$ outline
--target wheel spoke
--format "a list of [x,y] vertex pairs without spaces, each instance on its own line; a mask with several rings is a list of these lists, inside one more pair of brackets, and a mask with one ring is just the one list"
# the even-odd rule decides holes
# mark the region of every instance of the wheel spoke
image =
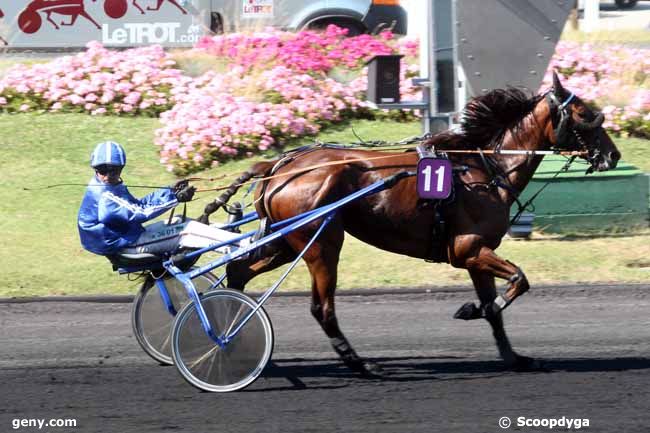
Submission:
[[[172,332],[172,350],[175,363],[180,373],[190,384],[205,391],[224,392],[240,389],[252,383],[259,375],[271,356],[273,341],[272,328],[264,310],[260,308],[252,316],[236,338],[224,347],[215,344],[206,334],[196,312],[196,306],[190,303],[179,313]],[[228,335],[246,314],[257,307],[255,301],[242,293],[229,290],[218,290],[207,293],[202,299],[201,303],[216,335]]]
[[194,369],[197,365],[201,363],[220,348],[216,344],[212,349],[208,350],[205,354],[199,357],[194,361],[190,364],[187,366],[191,369]]
[[[138,342],[147,354],[162,364],[172,364],[171,349],[171,331],[174,318],[169,312],[160,294],[157,285],[150,279],[137,296],[133,306],[132,319],[134,333]],[[188,299],[184,286],[172,277],[167,277],[165,281],[165,286],[174,308],[178,311],[186,304]],[[215,277],[208,273],[200,276],[193,280],[198,291],[205,291],[211,287]]]

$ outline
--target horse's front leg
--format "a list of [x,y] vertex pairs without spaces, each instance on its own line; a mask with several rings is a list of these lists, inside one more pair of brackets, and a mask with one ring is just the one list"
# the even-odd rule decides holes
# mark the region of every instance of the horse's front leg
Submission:
[[145,14],[145,12],[142,8],[137,2],[137,0],[133,0],[132,4],[139,10],[141,14]]
[[495,295],[492,299],[487,302],[482,301],[480,309],[470,302],[466,304],[458,310],[454,317],[459,319],[470,320],[481,318],[488,318],[501,312],[508,306],[518,297],[529,289],[529,283],[524,273],[513,263],[503,259],[496,255],[493,250],[483,245],[475,250],[478,252],[465,258],[456,258],[452,260],[452,264],[457,267],[462,267],[467,269],[471,275],[486,274],[494,280],[495,277],[507,280],[509,285],[503,294]]
[[[467,269],[471,277],[481,304],[478,308],[473,302],[466,303],[453,316],[458,319],[471,320],[481,318],[485,318],[491,325],[499,352],[508,367],[517,370],[524,370],[539,369],[541,364],[533,359],[518,355],[513,351],[504,329],[502,315],[502,311],[518,297],[529,289],[529,283],[522,270],[512,263],[497,256],[492,249],[483,245],[479,238],[464,239],[450,249],[450,258],[453,266]],[[495,286],[495,277],[507,280],[508,286],[505,293],[498,295]]]
[[[513,350],[505,331],[501,311],[497,313],[486,315],[486,319],[492,328],[493,333],[500,356],[508,367],[517,370],[527,370],[539,368],[540,364],[532,358],[519,355]],[[472,270],[469,273],[482,306],[491,305],[497,297],[495,285],[495,279],[493,275],[489,273]],[[475,307],[471,302],[472,309],[481,310]],[[460,311],[468,307],[462,307]]]

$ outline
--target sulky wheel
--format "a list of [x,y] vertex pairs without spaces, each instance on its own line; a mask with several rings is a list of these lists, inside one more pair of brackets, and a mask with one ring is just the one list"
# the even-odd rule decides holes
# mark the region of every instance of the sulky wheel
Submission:
[[104,12],[110,17],[114,19],[118,19],[123,17],[126,14],[128,6],[126,0],[104,0]]
[[[241,389],[249,385],[259,376],[271,357],[274,338],[271,323],[265,311],[261,307],[223,349],[219,347],[205,332],[196,312],[196,306],[192,303],[187,305],[177,316],[172,331],[172,352],[175,365],[184,379],[194,386],[202,390],[212,392],[227,392]],[[229,290],[215,290],[204,295],[200,300],[216,336],[221,338],[233,331],[247,314],[257,307],[256,301],[240,292]]]
[[18,18],[18,26],[24,33],[31,34],[36,32],[41,28],[42,20],[38,12],[28,9],[21,12]]
[[[164,365],[173,365],[170,340],[172,324],[174,317],[167,309],[161,297],[160,292],[152,277],[147,277],[135,299],[132,308],[132,323],[133,331],[139,344],[147,354],[157,361]],[[171,276],[166,276],[164,282],[174,307],[177,312],[183,308],[188,301],[186,290],[180,282]],[[209,290],[217,279],[212,274],[208,273],[199,276],[192,280],[198,292],[203,292]]]

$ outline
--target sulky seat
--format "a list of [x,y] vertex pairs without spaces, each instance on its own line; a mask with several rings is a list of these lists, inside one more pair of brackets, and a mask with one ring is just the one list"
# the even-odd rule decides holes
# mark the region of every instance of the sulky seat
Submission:
[[162,264],[163,258],[162,256],[146,253],[138,253],[136,254],[118,254],[106,256],[113,266],[113,271],[124,270],[129,270],[133,269],[134,271],[147,270],[162,269]]

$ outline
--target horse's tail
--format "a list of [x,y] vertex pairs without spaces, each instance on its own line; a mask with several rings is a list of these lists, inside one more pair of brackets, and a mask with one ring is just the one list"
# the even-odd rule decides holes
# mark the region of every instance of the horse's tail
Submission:
[[248,170],[243,173],[218,197],[212,202],[205,206],[203,214],[200,216],[199,221],[206,224],[209,222],[209,215],[215,212],[225,205],[234,196],[241,186],[252,178],[263,177],[267,176],[279,160],[273,160],[275,161],[259,162],[254,165]]

